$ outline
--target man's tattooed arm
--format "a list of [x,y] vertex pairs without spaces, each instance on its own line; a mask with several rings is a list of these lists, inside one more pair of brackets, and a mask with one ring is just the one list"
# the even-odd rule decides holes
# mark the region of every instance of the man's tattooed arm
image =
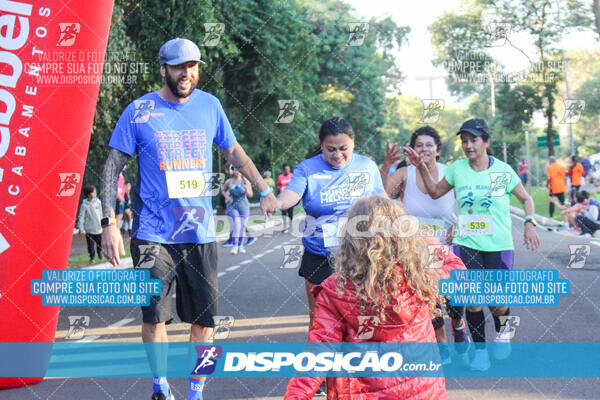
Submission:
[[125,153],[115,149],[111,149],[104,167],[102,178],[102,193],[101,198],[103,213],[103,217],[115,217],[114,207],[116,202],[117,188],[118,177],[130,156]]

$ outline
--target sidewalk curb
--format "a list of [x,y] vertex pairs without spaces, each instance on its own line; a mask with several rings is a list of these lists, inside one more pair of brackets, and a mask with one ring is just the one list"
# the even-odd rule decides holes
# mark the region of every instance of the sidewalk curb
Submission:
[[[537,223],[545,228],[562,226],[561,222],[548,217],[542,216],[538,214],[534,214],[534,217]],[[512,215],[518,216],[524,218],[526,214],[525,215],[525,211],[517,207],[510,206],[510,211]]]
[[[567,234],[567,236],[578,237],[581,239],[589,239],[590,243],[595,245],[600,246],[600,239],[593,236],[591,237],[584,237],[576,236],[562,232],[558,232],[550,228],[553,228],[562,226],[562,223],[553,219],[535,214],[535,218],[539,226],[545,228],[550,231],[561,234]],[[525,214],[523,210],[516,207],[511,206],[511,214],[517,217],[524,218]]]

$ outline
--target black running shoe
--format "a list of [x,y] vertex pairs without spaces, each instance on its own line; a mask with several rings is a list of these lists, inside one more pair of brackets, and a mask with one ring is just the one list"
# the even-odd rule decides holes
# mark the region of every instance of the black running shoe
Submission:
[[324,381],[320,386],[316,393],[314,394],[313,398],[318,397],[323,397],[327,395],[326,392],[326,385]]

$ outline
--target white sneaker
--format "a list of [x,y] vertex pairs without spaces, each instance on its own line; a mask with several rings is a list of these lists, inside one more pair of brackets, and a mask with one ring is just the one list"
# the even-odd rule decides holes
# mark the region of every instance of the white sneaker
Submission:
[[230,254],[234,255],[238,254],[238,246],[232,246],[232,248],[230,252]]
[[563,225],[557,229],[559,230],[557,231],[562,232],[567,232],[571,230],[570,226],[568,225]]
[[161,392],[157,393],[153,393],[151,400],[175,400],[175,399],[171,392],[170,392],[168,396],[166,396]]
[[471,361],[470,368],[477,371],[484,371],[488,370],[491,365],[487,349],[475,349],[473,360]]
[[511,353],[511,340],[513,333],[508,325],[505,325],[497,335],[495,339],[494,350],[494,357],[499,360],[506,359]]
[[238,250],[240,251],[238,252],[242,254],[246,253],[246,249],[242,246],[239,246]]

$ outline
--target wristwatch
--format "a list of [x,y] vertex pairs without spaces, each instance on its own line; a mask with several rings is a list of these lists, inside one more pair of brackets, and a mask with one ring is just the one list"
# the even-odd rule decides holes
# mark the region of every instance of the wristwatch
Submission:
[[103,228],[114,224],[116,225],[116,219],[112,217],[105,217],[101,219],[101,225]]
[[525,219],[524,224],[531,223],[534,227],[537,226],[537,223],[533,216],[525,216]]

